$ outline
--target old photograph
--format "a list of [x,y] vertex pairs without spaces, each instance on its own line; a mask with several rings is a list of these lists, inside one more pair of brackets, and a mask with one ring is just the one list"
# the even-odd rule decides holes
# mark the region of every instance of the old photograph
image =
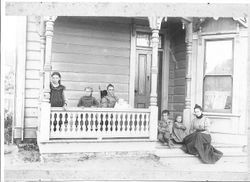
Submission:
[[18,2],[6,1],[2,3],[3,9],[1,38],[2,106],[2,153],[4,160],[2,164],[3,181],[125,181],[156,181],[160,180],[173,181],[248,181],[248,155],[250,112],[249,41],[249,3],[225,4],[206,3],[142,2],[92,2],[88,1],[78,2]]

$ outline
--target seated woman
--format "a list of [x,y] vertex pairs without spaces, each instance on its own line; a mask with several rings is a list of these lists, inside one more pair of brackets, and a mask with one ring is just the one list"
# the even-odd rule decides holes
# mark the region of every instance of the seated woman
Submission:
[[186,136],[183,140],[183,144],[182,148],[186,153],[194,155],[198,155],[202,162],[207,163],[214,163],[220,159],[222,157],[223,153],[216,149],[211,145],[211,136],[209,132],[209,128],[210,124],[208,118],[204,117],[202,113],[202,107],[196,104],[194,108],[194,112],[196,117],[192,121],[190,129],[190,134]]
[[81,97],[78,103],[77,107],[98,107],[99,105],[98,101],[95,99],[96,98],[92,96],[93,89],[90,87],[86,87],[84,90],[84,96]]

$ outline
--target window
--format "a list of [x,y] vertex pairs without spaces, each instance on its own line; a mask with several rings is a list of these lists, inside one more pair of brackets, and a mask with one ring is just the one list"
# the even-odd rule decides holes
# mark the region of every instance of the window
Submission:
[[[136,37],[136,46],[145,47],[152,47],[152,45],[151,41],[152,37],[151,34],[142,32],[137,32]],[[159,35],[159,41],[158,48],[161,49],[163,48],[162,44],[163,40],[162,42],[163,36],[161,35]]]
[[204,91],[203,96],[203,103],[204,111],[209,112],[232,112],[232,98],[233,76],[233,39],[225,39],[223,40],[205,40],[205,61],[203,91]]

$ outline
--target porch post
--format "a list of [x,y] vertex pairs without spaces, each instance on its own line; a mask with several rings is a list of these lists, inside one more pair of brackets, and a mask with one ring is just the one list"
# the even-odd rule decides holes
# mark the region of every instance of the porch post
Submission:
[[151,74],[151,84],[150,103],[150,107],[149,107],[151,112],[150,117],[150,139],[156,141],[157,139],[157,133],[158,119],[158,115],[157,96],[157,86],[158,66],[158,50],[159,36],[159,32],[161,25],[161,24],[163,17],[159,17],[155,16],[153,17],[148,17],[149,21],[150,27],[152,30],[152,55]]
[[185,107],[183,113],[183,121],[185,125],[189,127],[191,119],[191,70],[192,52],[192,33],[193,31],[192,26],[192,22],[183,21],[184,24],[185,22],[186,38],[185,36],[186,50],[186,74],[185,78],[186,82],[185,97]]
[[[51,107],[49,102],[50,98],[50,83],[51,65],[51,61],[52,41],[54,25],[54,21],[56,20],[56,16],[49,16],[44,18],[45,31],[43,35],[42,33],[41,40],[41,61],[43,65],[42,66],[41,76],[42,88],[41,102],[40,121],[40,129],[39,134],[40,132],[39,140],[42,141],[47,141],[49,140],[50,126],[50,107]],[[44,46],[44,42],[45,40],[45,44]],[[45,51],[44,53],[44,49],[45,47]]]

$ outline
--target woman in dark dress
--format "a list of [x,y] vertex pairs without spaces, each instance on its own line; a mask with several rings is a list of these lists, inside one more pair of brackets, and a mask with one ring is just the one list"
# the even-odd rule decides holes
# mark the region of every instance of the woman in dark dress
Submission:
[[208,163],[212,164],[219,160],[222,156],[224,154],[220,151],[214,148],[211,144],[211,136],[209,132],[209,128],[210,124],[208,118],[204,117],[202,113],[202,107],[196,104],[194,108],[194,112],[196,117],[192,121],[190,129],[190,134],[186,136],[183,140],[183,144],[182,148],[186,153],[194,155],[198,155],[198,156],[204,163]]
[[67,104],[65,97],[65,96],[64,92],[65,88],[62,84],[61,86],[61,76],[59,72],[53,72],[51,76],[50,90],[50,99],[51,107],[65,107]]

